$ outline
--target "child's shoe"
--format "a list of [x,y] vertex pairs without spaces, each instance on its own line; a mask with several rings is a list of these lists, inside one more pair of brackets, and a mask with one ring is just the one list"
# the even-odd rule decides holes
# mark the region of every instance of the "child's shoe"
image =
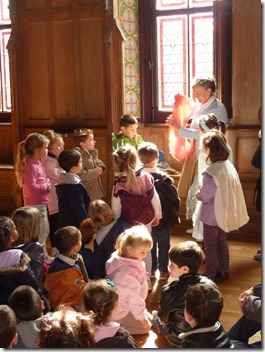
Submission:
[[156,271],[152,271],[151,274],[150,278],[156,278]]
[[215,280],[220,281],[224,281],[229,280],[229,273],[223,273],[217,272],[215,276]]
[[147,280],[148,286],[148,291],[152,291],[152,285],[151,280],[148,276]]
[[160,281],[167,280],[168,279],[170,275],[169,272],[165,272],[167,273],[160,273],[160,278],[159,279]]

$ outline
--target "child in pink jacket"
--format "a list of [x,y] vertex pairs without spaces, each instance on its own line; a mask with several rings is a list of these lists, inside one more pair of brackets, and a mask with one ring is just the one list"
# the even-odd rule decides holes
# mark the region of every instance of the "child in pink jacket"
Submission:
[[144,225],[136,225],[125,231],[118,237],[116,245],[117,250],[112,255],[106,264],[106,269],[107,277],[114,282],[117,287],[119,294],[119,301],[117,309],[113,313],[112,319],[118,323],[132,334],[145,334],[150,330],[151,324],[151,314],[147,311],[145,302],[148,292],[148,286],[146,278],[146,273],[144,260],[153,243],[152,238],[147,229]]

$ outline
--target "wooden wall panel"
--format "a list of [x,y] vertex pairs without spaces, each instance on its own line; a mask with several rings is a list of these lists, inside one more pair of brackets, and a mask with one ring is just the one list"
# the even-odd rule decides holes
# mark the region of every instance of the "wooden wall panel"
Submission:
[[96,18],[84,19],[80,20],[79,26],[80,32],[80,62],[79,69],[80,67],[81,94],[82,98],[81,102],[82,106],[82,111],[81,115],[83,120],[104,120],[105,116],[105,94],[104,90],[105,88],[104,75],[105,71],[103,45],[104,44],[102,19],[98,17]]
[[[52,41],[51,39],[53,55],[52,62],[53,66],[54,87],[55,97],[54,101],[55,109],[55,119],[62,120],[75,120],[79,114],[77,106],[78,106],[78,97],[80,93],[78,89],[77,78],[76,74],[77,70],[76,43],[76,39],[75,41],[76,34],[74,21],[68,20],[63,21],[54,21],[52,27]],[[53,78],[50,77],[51,81]]]
[[38,23],[31,23],[26,26],[27,57],[26,64],[28,90],[24,91],[23,95],[25,100],[28,101],[28,116],[24,116],[24,117],[28,124],[32,120],[48,119],[51,115],[49,78],[49,64],[48,56],[50,43],[47,36],[47,27],[45,22]]
[[45,9],[46,5],[46,0],[26,0],[25,3],[25,9],[26,11],[37,10],[41,10]]

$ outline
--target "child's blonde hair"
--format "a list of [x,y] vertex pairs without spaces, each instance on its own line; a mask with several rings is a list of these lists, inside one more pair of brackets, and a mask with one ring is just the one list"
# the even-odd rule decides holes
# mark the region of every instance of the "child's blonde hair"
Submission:
[[18,238],[15,244],[26,244],[32,242],[39,242],[40,228],[41,218],[39,210],[37,208],[29,206],[25,206],[16,209],[12,214],[11,217],[16,227],[18,234]]
[[26,159],[33,156],[36,149],[38,148],[42,148],[43,147],[45,143],[49,144],[49,139],[45,136],[43,134],[37,133],[32,133],[27,136],[25,140],[21,141],[18,145],[17,150],[17,158],[15,166],[17,182],[20,187],[22,187],[22,175],[24,167],[26,163]]
[[157,162],[159,158],[159,154],[157,146],[154,143],[150,142],[144,142],[140,144],[137,149],[138,155],[140,159],[143,164],[150,163],[157,159]]
[[118,168],[118,170],[121,174],[125,172],[126,172],[127,177],[125,183],[125,184],[130,186],[132,190],[135,188],[136,184],[136,178],[135,171],[136,167],[140,164],[138,156],[136,149],[132,146],[128,144],[119,148],[113,153],[114,159],[115,162]]
[[82,293],[82,310],[87,312],[92,311],[95,315],[95,323],[99,326],[110,322],[112,314],[117,304],[118,300],[118,292],[115,284],[109,279],[99,279],[97,280],[90,280],[86,285]]
[[123,257],[129,257],[129,255],[127,251],[127,247],[130,246],[134,248],[138,247],[144,244],[148,244],[150,245],[150,249],[152,248],[153,242],[152,238],[146,226],[144,225],[136,225],[126,230],[121,234],[118,237],[116,243],[116,248],[118,251],[120,256]]
[[97,232],[99,229],[113,221],[114,221],[115,217],[115,215],[113,210],[105,201],[98,199],[100,200],[95,200],[90,203],[88,210],[88,214],[92,221],[94,228],[95,231]]
[[48,150],[51,150],[52,147],[57,140],[63,139],[62,135],[58,133],[53,130],[47,130],[43,132],[43,134],[49,141]]

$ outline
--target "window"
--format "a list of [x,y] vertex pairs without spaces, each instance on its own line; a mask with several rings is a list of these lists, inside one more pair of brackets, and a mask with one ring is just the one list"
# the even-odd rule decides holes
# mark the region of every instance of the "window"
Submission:
[[0,44],[0,90],[1,94],[0,105],[0,122],[5,122],[10,121],[11,115],[11,104],[10,85],[9,64],[9,60],[8,53],[6,48],[11,32],[11,24],[9,16],[9,11],[8,6],[9,0],[0,0]]
[[[203,76],[216,76],[217,72],[215,66],[220,64],[215,61],[216,48],[214,47],[216,39],[215,38],[215,9],[214,4],[222,1],[204,0],[152,0],[139,2],[140,71],[141,83],[141,116],[143,122],[164,122],[166,117],[171,112],[175,94],[180,93],[188,96],[192,96],[192,81],[194,77]],[[226,28],[226,34],[230,30]]]

